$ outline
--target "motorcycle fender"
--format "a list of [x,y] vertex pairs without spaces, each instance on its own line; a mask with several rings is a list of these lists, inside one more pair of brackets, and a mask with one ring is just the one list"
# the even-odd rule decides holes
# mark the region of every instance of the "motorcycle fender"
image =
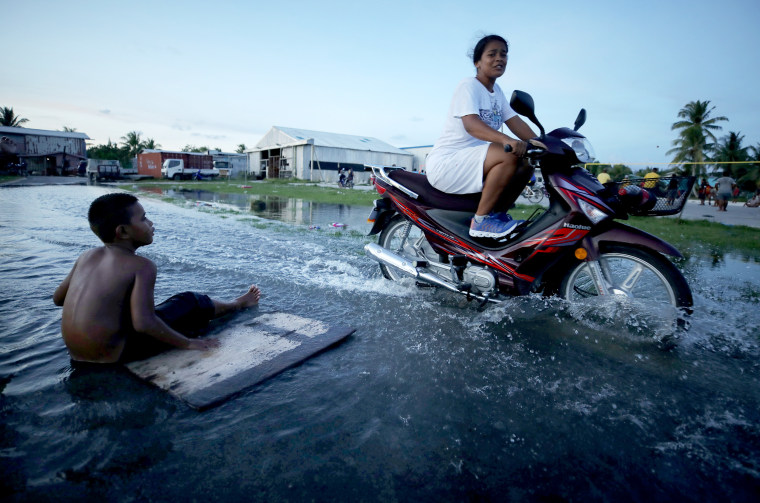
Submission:
[[654,250],[661,253],[679,258],[683,258],[682,254],[674,247],[665,241],[655,236],[633,227],[617,222],[613,222],[612,226],[597,234],[586,236],[583,241],[583,246],[587,250],[589,259],[594,260],[598,259],[600,251],[600,247],[602,243],[623,243],[643,247]]
[[373,226],[368,235],[375,235],[382,231],[382,230],[390,219],[396,212],[391,206],[388,201],[384,199],[375,201],[375,205],[368,219],[369,222],[374,222]]

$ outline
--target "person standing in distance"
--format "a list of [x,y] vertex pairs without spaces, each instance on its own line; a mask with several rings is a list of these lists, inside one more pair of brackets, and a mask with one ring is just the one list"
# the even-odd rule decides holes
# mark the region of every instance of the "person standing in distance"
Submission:
[[[505,212],[515,201],[530,179],[533,169],[522,163],[520,158],[525,154],[529,142],[537,146],[544,146],[533,139],[537,135],[511,108],[496,80],[505,73],[508,57],[508,42],[498,35],[489,35],[481,39],[474,48],[472,59],[477,76],[464,79],[455,90],[441,135],[427,158],[426,174],[430,183],[443,192],[455,194],[483,193],[468,233],[473,237],[501,238],[512,232],[522,221],[514,220]],[[499,131],[504,123],[515,138]],[[504,152],[507,145],[511,147],[511,152]]]

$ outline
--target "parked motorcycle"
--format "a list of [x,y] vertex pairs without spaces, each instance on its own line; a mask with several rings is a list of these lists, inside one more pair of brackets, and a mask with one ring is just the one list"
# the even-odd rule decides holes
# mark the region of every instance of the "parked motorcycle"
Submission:
[[[384,277],[397,281],[409,276],[419,283],[443,288],[480,302],[482,308],[510,297],[540,292],[546,295],[556,295],[573,303],[590,303],[591,310],[600,307],[600,302],[623,303],[653,323],[659,324],[658,337],[664,338],[686,326],[685,320],[692,305],[691,291],[682,273],[666,256],[683,257],[672,245],[652,235],[616,221],[632,215],[662,215],[680,213],[695,177],[678,177],[689,186],[683,198],[671,204],[657,198],[655,189],[642,188],[629,179],[626,186],[602,185],[581,164],[593,161],[593,151],[587,139],[577,131],[586,121],[586,111],[581,109],[573,129],[560,128],[547,134],[535,115],[532,96],[516,90],[511,97],[512,108],[538,126],[545,149],[530,146],[523,160],[541,170],[549,200],[549,209],[538,209],[509,235],[501,239],[469,237],[470,222],[481,194],[454,195],[442,192],[431,186],[424,175],[381,166],[367,166],[373,170],[376,190],[383,197],[375,202],[369,221],[374,222],[370,235],[379,234],[379,241],[365,246],[366,253],[379,263]],[[668,184],[664,176],[660,183]]]
[[539,204],[544,197],[545,193],[544,186],[536,181],[534,176],[528,184],[523,190],[521,194],[524,197],[530,202],[534,204]]
[[349,188],[353,189],[354,185],[354,177],[353,172],[350,172],[348,176],[341,170],[338,182],[338,186],[344,188]]

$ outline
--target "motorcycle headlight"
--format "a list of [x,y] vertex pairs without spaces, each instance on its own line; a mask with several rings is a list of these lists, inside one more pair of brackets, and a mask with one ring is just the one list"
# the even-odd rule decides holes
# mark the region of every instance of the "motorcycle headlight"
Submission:
[[588,140],[584,138],[571,137],[561,140],[574,151],[578,160],[583,163],[593,162],[595,159],[595,154],[593,148]]

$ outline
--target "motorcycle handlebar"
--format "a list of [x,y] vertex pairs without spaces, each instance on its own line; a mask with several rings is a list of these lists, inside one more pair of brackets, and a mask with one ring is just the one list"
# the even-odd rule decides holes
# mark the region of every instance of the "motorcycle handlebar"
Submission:
[[[526,151],[525,156],[534,157],[544,152],[543,148],[538,147],[528,144],[528,147]],[[504,147],[504,152],[512,152],[513,150],[512,146],[507,143]]]

